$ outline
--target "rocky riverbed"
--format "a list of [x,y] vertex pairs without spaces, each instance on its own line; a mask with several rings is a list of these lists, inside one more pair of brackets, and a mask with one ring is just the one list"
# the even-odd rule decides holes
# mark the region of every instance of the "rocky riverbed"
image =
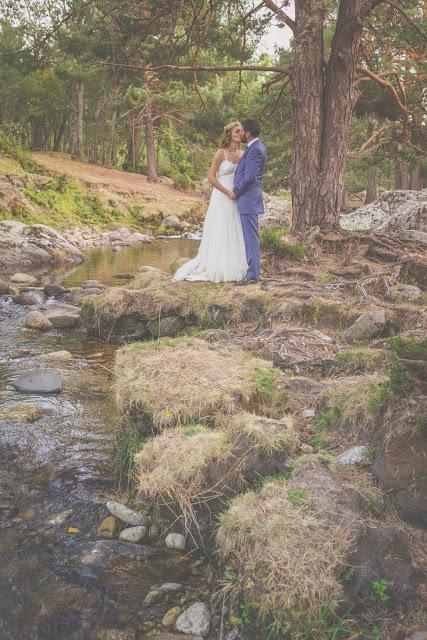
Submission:
[[273,248],[263,259],[264,280],[249,287],[171,282],[168,263],[198,247],[175,240],[124,248],[120,253],[99,249],[72,273],[46,272],[3,274],[1,306],[1,418],[2,552],[1,630],[8,639],[118,640],[208,638],[259,640],[273,631],[280,638],[303,633],[306,640],[348,640],[352,637],[414,640],[423,630],[426,500],[425,469],[425,337],[427,324],[425,296],[427,266],[419,243],[408,254],[396,244],[393,270],[377,256],[390,257],[382,238],[370,238],[367,251],[332,233],[301,248],[275,232]]

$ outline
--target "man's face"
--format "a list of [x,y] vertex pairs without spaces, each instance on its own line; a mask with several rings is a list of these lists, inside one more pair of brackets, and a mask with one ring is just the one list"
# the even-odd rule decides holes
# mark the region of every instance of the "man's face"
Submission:
[[242,135],[242,141],[243,143],[247,143],[248,141],[248,135],[251,135],[244,129],[243,128]]

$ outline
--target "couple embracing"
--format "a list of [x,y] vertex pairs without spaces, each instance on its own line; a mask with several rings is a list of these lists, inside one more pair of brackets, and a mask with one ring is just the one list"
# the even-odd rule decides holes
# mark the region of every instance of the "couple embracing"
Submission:
[[[206,281],[219,282],[235,281],[241,284],[256,282],[260,276],[260,246],[258,222],[258,216],[264,212],[261,181],[266,165],[266,150],[259,138],[260,127],[255,120],[249,119],[242,122],[232,122],[225,127],[220,146],[215,155],[210,168],[208,177],[213,189],[204,224],[202,238],[197,256],[178,269],[174,276],[174,280]],[[244,153],[239,147],[243,141],[247,145]]]

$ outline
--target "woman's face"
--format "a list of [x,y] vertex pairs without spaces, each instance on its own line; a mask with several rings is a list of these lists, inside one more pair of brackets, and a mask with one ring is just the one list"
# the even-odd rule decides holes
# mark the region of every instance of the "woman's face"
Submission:
[[242,136],[243,130],[241,126],[242,125],[237,125],[232,129],[231,134],[231,141],[236,143],[240,143],[242,140]]

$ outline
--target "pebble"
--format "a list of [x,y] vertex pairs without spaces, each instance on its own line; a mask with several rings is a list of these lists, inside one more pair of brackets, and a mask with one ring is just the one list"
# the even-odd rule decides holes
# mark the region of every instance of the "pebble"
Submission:
[[367,446],[359,445],[361,446],[356,446],[348,450],[337,456],[337,462],[341,464],[346,466],[356,464],[361,462],[367,458],[369,454],[369,450]]
[[68,361],[72,359],[73,357],[71,353],[69,351],[65,350],[59,350],[61,351],[49,352],[38,356],[38,358],[43,360],[58,361]]
[[178,533],[170,533],[166,536],[165,541],[166,547],[170,549],[181,550],[185,549],[186,542],[185,538],[182,534]]
[[120,527],[120,523],[118,519],[111,515],[104,518],[97,528],[97,533],[103,537],[108,539],[112,539],[116,537],[119,531]]
[[54,371],[47,369],[33,369],[21,374],[12,384],[20,391],[27,393],[58,393],[62,391],[63,385],[62,379]]
[[176,622],[177,619],[180,615],[182,613],[182,609],[179,607],[173,607],[167,611],[162,620],[162,625],[167,628],[169,627],[173,627]]
[[26,318],[25,325],[27,328],[40,330],[43,331],[47,331],[53,329],[53,325],[41,312],[37,311],[32,311],[28,313]]
[[35,277],[28,274],[22,273],[16,273],[10,277],[10,281],[16,283],[30,284],[34,284],[36,282],[36,278]]
[[313,409],[305,409],[302,413],[302,417],[305,418],[311,418],[315,416],[315,410]]
[[124,540],[130,542],[138,542],[142,540],[145,536],[147,531],[147,527],[143,526],[134,526],[136,527],[131,527],[123,529],[120,534],[119,537],[120,540]]
[[109,501],[106,505],[111,514],[115,516],[120,520],[131,526],[140,526],[149,527],[149,521],[148,517],[142,514],[136,512],[126,506],[114,501]]
[[204,636],[208,634],[210,625],[210,613],[207,605],[201,602],[196,602],[181,614],[178,618],[175,625],[176,630],[189,635],[199,635]]

